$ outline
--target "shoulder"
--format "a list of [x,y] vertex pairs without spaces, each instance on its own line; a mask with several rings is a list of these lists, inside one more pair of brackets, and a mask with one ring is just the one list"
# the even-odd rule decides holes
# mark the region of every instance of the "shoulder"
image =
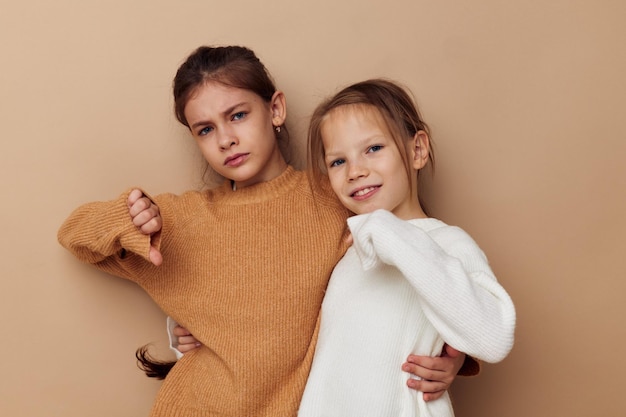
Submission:
[[474,239],[461,227],[449,225],[437,219],[423,219],[428,221],[428,226],[425,230],[431,237],[436,242],[449,253],[459,257],[477,257],[484,258],[485,255]]
[[342,205],[331,188],[329,179],[325,175],[317,176],[309,172],[301,172],[302,177],[301,178],[302,189],[309,193],[316,202],[317,203],[326,207],[348,213],[347,209]]
[[425,218],[421,219],[415,219],[407,221],[414,226],[421,229],[434,237],[436,236],[442,239],[472,239],[467,232],[466,232],[461,228],[457,226],[449,225],[439,219],[433,218]]

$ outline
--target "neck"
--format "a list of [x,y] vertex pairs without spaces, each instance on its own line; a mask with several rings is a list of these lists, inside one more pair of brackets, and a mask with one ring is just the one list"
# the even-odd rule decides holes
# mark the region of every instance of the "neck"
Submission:
[[276,147],[276,150],[273,154],[267,161],[265,165],[257,175],[245,181],[238,181],[231,179],[232,188],[235,190],[258,184],[258,183],[270,181],[282,174],[287,167],[288,166],[281,152]]

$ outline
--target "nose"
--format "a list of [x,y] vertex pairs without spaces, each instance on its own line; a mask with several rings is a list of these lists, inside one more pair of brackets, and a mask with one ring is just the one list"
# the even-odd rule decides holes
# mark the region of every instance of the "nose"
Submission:
[[360,178],[367,176],[369,172],[367,168],[364,164],[357,162],[349,163],[347,174],[347,181],[352,182]]
[[231,130],[225,129],[220,132],[218,142],[221,150],[228,150],[233,146],[239,143],[237,138],[235,134]]

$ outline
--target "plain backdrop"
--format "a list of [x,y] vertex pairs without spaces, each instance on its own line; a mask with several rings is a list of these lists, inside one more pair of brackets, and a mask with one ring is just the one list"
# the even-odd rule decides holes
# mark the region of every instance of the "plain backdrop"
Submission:
[[501,364],[485,366],[477,378],[457,378],[452,391],[457,417],[622,416],[626,407],[624,388],[626,325],[626,260],[626,138],[623,132],[626,97],[626,3],[620,0],[497,1],[493,0],[393,0],[241,1],[139,0],[0,0],[0,290],[1,338],[0,415],[37,417],[146,416],[160,383],[145,377],[135,366],[134,349],[150,341],[156,354],[168,355],[163,314],[137,286],[82,265],[58,245],[55,232],[72,209],[86,201],[111,199],[130,186],[139,185],[154,194],[202,187],[202,163],[191,138],[172,116],[171,81],[178,66],[197,45],[242,44],[255,50],[287,96],[294,165],[302,168],[304,135],[310,113],[318,101],[348,83],[382,75],[410,86],[432,131],[437,153],[437,170],[424,195],[433,215],[467,230],[487,253],[495,273],[514,299],[518,314],[515,348]]

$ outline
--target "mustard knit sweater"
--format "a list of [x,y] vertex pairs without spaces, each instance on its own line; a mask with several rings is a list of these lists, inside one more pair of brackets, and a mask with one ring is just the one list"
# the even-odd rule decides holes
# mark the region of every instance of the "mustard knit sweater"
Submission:
[[160,235],[151,237],[163,253],[164,263],[157,268],[148,261],[150,237],[142,234],[131,222],[126,202],[128,191],[114,201],[90,203],[77,208],[57,232],[60,243],[78,258],[112,274],[132,280],[144,288],[166,313],[192,332],[203,346],[186,355],[178,362],[165,380],[156,399],[151,415],[172,417],[229,416],[295,416],[309,372],[316,340],[321,303],[332,269],[346,250],[343,238],[347,215],[328,188],[321,194],[313,192],[306,175],[290,167],[274,180],[234,191],[228,182],[213,190],[176,195],[166,194],[153,198],[162,213],[163,227]]

